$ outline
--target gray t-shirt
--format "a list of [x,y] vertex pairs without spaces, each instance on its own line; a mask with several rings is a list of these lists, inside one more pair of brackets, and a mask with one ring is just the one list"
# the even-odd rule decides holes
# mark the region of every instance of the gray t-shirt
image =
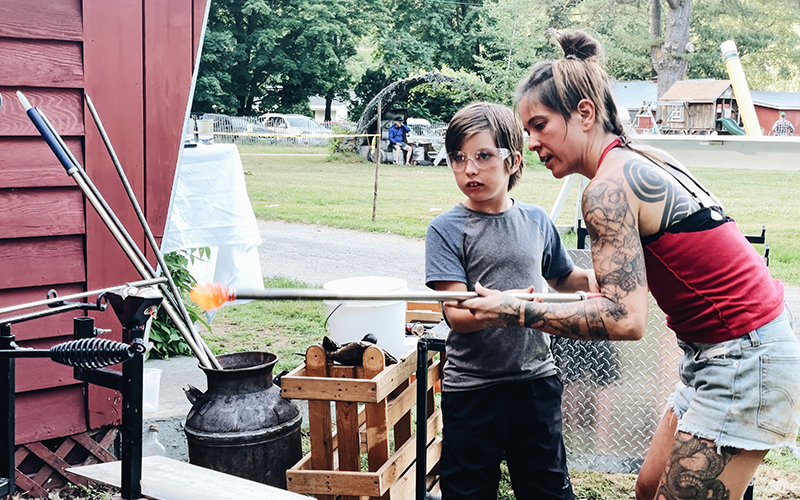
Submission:
[[[433,219],[426,230],[426,286],[433,288],[436,281],[464,282],[471,292],[476,282],[490,288],[502,290],[525,288],[533,285],[538,293],[542,291],[544,279],[555,279],[570,274],[573,264],[554,225],[545,211],[537,206],[514,201],[512,208],[500,214],[490,214],[473,211],[460,204]],[[556,371],[549,347],[549,336],[531,328],[509,327],[505,328],[489,328],[467,333],[451,331],[446,342],[447,361],[445,365],[443,388],[448,391],[471,390],[504,382],[525,380],[554,375]]]

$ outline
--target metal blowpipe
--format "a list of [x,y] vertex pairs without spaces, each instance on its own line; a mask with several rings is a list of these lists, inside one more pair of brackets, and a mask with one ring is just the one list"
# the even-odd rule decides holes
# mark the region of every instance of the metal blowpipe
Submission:
[[[210,310],[218,308],[226,302],[238,299],[253,300],[354,300],[377,301],[389,300],[412,301],[461,301],[480,296],[475,292],[407,291],[395,292],[351,292],[345,293],[319,289],[298,289],[282,288],[261,290],[257,289],[237,289],[217,283],[197,284],[190,293],[191,298],[204,310]],[[587,293],[583,292],[569,293],[528,293],[514,292],[510,295],[522,300],[539,300],[547,302],[571,302],[601,297],[599,293]]]

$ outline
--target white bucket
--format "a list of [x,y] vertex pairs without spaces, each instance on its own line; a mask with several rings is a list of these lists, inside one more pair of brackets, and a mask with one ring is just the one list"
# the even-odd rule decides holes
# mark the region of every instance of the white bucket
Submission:
[[[359,341],[368,333],[372,333],[377,337],[379,346],[396,357],[401,358],[408,350],[405,344],[406,301],[349,301],[324,301],[328,312],[328,330],[332,339],[340,343]],[[402,292],[408,290],[406,281],[398,278],[370,276],[366,277],[348,278],[328,282],[323,285],[324,290],[339,293],[369,293]]]
[[154,412],[158,410],[160,391],[160,380],[162,371],[160,369],[152,368],[144,368],[143,379],[143,387],[142,408],[143,412]]

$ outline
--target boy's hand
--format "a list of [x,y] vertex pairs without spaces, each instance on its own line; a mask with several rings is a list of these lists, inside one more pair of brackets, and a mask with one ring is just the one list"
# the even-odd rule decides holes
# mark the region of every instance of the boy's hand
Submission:
[[507,294],[486,288],[476,282],[475,290],[481,297],[466,300],[456,304],[456,308],[469,310],[477,320],[486,327],[521,326],[524,312],[523,302]]

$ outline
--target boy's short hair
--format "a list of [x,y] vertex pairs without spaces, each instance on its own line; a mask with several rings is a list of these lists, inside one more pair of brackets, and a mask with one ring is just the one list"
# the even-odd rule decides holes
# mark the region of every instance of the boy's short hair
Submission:
[[[459,110],[451,120],[448,126],[445,137],[445,147],[447,152],[460,150],[462,144],[472,136],[483,131],[488,131],[493,137],[496,147],[508,149],[512,153],[505,161],[505,168],[508,173],[513,166],[514,153],[521,152],[524,140],[522,126],[512,109],[503,105],[487,102],[474,102]],[[508,190],[512,189],[517,183],[522,174],[523,165],[521,156],[518,170],[509,176]]]

